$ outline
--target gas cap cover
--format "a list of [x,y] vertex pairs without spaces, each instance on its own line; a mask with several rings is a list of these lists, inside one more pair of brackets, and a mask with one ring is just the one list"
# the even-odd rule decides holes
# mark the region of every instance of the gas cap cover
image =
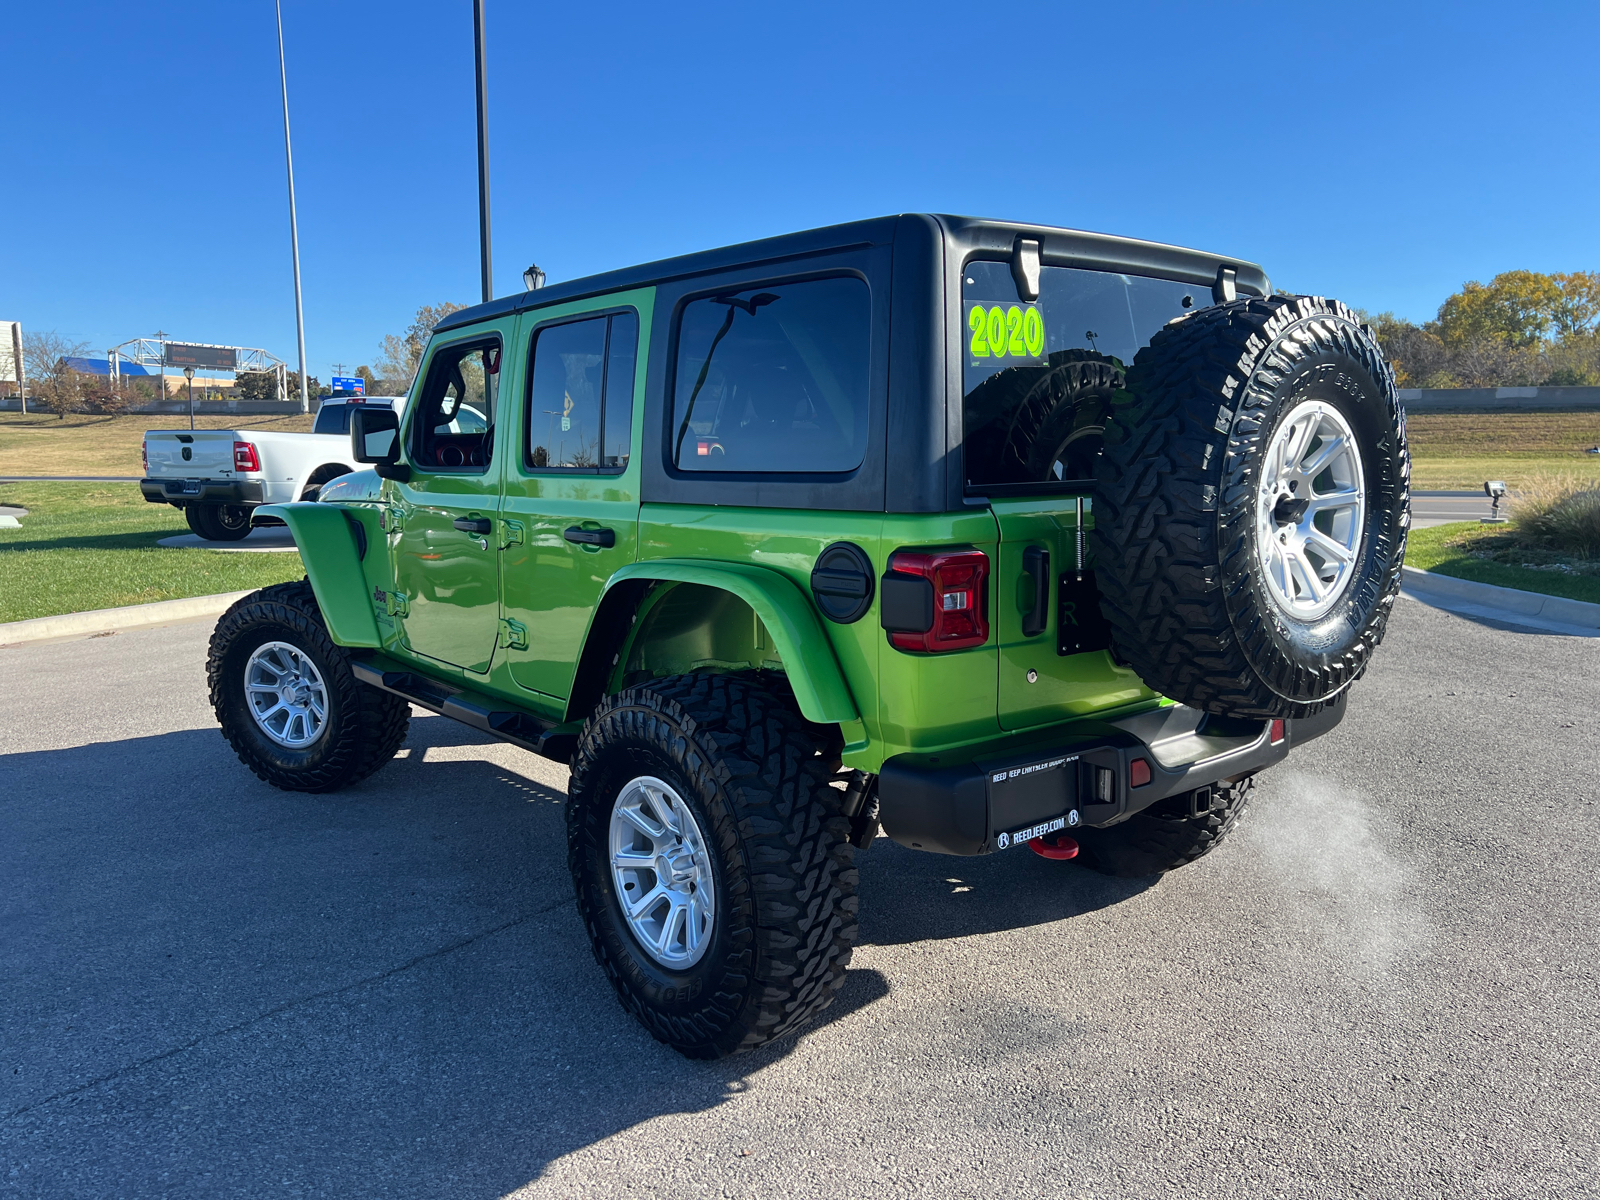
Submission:
[[817,606],[828,619],[842,625],[858,621],[870,608],[874,597],[875,577],[871,562],[864,550],[852,543],[838,542],[826,548],[818,558],[810,577],[811,587]]

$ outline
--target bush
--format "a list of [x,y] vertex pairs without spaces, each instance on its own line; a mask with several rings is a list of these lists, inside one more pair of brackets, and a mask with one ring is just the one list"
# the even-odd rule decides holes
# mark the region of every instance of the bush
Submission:
[[1521,539],[1536,546],[1565,552],[1581,558],[1600,558],[1600,488],[1590,481],[1567,477],[1557,477],[1536,482],[1518,492],[1513,499],[1511,512],[1515,528]]
[[1554,370],[1543,381],[1541,386],[1593,386],[1600,385],[1600,373],[1588,368],[1562,367]]

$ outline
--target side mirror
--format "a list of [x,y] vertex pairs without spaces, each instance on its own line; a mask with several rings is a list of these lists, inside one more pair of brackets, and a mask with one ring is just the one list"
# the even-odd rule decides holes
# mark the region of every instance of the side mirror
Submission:
[[350,427],[352,456],[356,462],[373,464],[376,473],[381,477],[404,481],[410,477],[410,468],[398,463],[400,447],[398,415],[392,409],[373,407],[361,407],[352,412]]

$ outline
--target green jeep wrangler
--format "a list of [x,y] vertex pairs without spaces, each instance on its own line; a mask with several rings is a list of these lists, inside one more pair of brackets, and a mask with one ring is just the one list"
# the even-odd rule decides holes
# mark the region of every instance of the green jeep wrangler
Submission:
[[359,411],[350,430],[361,470],[324,486],[318,501],[262,507],[292,528],[309,578],[253,593],[222,616],[209,647],[209,693],[224,734],[248,768],[276,787],[324,793],[363,780],[397,753],[414,704],[571,766],[567,819],[569,864],[594,952],[627,1008],[661,1041],[699,1058],[749,1049],[792,1032],[827,1004],[841,983],[857,932],[857,855],[882,831],[905,847],[958,856],[1029,850],[1120,875],[1165,872],[1207,853],[1238,820],[1255,773],[1336,724],[1383,631],[1397,592],[1408,523],[1409,459],[1393,377],[1370,332],[1339,302],[1274,293],[1258,266],[1187,249],[1063,229],[946,216],[900,215],[754,242],[555,285],[457,312],[436,328],[404,412]]

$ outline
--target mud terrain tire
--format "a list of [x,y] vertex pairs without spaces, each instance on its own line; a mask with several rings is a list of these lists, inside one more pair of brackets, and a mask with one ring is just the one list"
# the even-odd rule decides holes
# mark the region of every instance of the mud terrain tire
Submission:
[[[347,652],[330,639],[310,583],[303,581],[270,586],[243,597],[221,616],[210,641],[207,668],[211,702],[222,732],[242,762],[264,781],[283,790],[323,793],[335,791],[363,780],[393,758],[407,735],[410,707],[403,698],[360,683],[352,673]],[[283,746],[267,735],[249,710],[245,689],[246,667],[255,651],[270,641],[292,646],[311,660],[326,689],[326,718],[321,735],[304,747]]]
[[[714,1058],[754,1048],[795,1031],[831,1002],[843,981],[857,933],[857,879],[849,821],[839,813],[840,792],[828,786],[831,775],[798,713],[756,684],[731,676],[685,675],[631,687],[604,700],[583,730],[573,762],[567,813],[570,863],[579,907],[596,957],[624,1004],[655,1038],[692,1058]],[[706,842],[715,889],[715,917],[699,960],[679,970],[665,966],[644,949],[621,909],[611,864],[613,809],[624,790],[641,777],[665,783],[685,802]]]
[[1079,847],[1078,861],[1101,874],[1135,879],[1170,871],[1194,861],[1210,852],[1238,824],[1253,791],[1253,776],[1247,776],[1235,782],[1215,784],[1210,810],[1198,816],[1189,816],[1187,793],[1163,801],[1119,824],[1104,829],[1082,828],[1071,832]]
[[[1169,324],[1139,353],[1113,406],[1096,478],[1092,543],[1103,607],[1117,653],[1157,692],[1210,713],[1267,718],[1310,716],[1362,674],[1382,636],[1399,588],[1409,519],[1409,458],[1394,378],[1372,335],[1343,304],[1317,297],[1278,296],[1240,300],[1195,312]],[[1358,451],[1360,483],[1337,484],[1304,475],[1325,446]],[[1324,517],[1346,521],[1341,559],[1325,548],[1332,539],[1309,528]],[[1325,420],[1316,430],[1348,429],[1349,437],[1316,431],[1297,443],[1297,423]],[[1298,557],[1273,544],[1301,537]],[[1290,479],[1281,495],[1265,496],[1279,477]],[[1352,480],[1358,458],[1339,451]],[[1343,502],[1350,517],[1323,509]],[[1359,507],[1337,496],[1362,496]],[[1291,467],[1274,467],[1269,451]]]

